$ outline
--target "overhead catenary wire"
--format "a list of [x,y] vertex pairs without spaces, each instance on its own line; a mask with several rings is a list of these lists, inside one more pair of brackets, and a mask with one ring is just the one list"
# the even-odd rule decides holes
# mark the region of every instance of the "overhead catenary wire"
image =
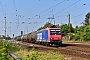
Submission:
[[[55,6],[59,4],[60,3],[56,4]],[[51,8],[54,7],[53,5]],[[14,0],[14,4],[15,2],[15,0]],[[64,1],[66,0],[62,0]],[[15,7],[15,4],[14,5]],[[48,10],[48,9],[47,8],[47,10]]]
[[[0,0],[0,3],[1,5],[0,5],[3,13],[3,16],[6,17],[6,7],[11,8],[12,9],[15,10],[16,15],[15,16],[17,16],[17,9],[16,8],[15,0],[13,0],[14,8],[9,6],[1,2],[1,0]],[[4,4],[5,8],[3,7]],[[16,31],[17,31],[17,28]],[[4,22],[5,23],[5,22]],[[6,23],[7,23],[7,22]],[[5,24],[6,25],[6,24]],[[18,27],[18,26],[17,27]],[[7,28],[7,27],[6,27]]]
[[6,40],[6,6],[5,4],[5,9],[3,6],[1,0],[0,0],[0,4],[3,15],[4,20],[5,18],[4,23],[4,29],[5,27],[4,31],[5,35],[4,33],[5,37]]
[[14,9],[16,14],[15,13],[15,17],[18,19],[16,19],[18,23],[17,24],[17,28],[15,32],[17,32],[17,31],[19,27],[19,17],[18,13],[17,15],[18,11],[16,8],[16,4],[15,0],[13,0]]
[[40,14],[42,14],[51,9],[52,8],[53,8],[58,5],[64,2],[65,0],[62,1],[49,8],[42,12],[36,15],[31,18],[29,18],[30,20],[34,18],[38,15],[39,15],[39,19],[40,19],[41,15],[40,17]]
[[[46,12],[47,11],[56,6],[66,1],[67,0],[64,0],[60,2],[49,8],[39,14],[39,15]],[[15,9],[16,7],[15,6],[16,6],[15,1],[16,0],[13,0],[14,4]],[[74,3],[75,4],[81,0],[78,0],[78,1]],[[67,6],[65,9],[68,8]],[[71,5],[69,6],[73,6],[72,5],[74,4]],[[18,11],[17,10],[17,9],[14,10]],[[33,16],[36,17],[36,16],[37,15]],[[64,9],[63,8],[63,10],[64,10]]]
[[[55,14],[52,15],[56,15],[70,7],[74,5],[80,1],[81,0],[79,0],[75,2],[62,10]],[[41,14],[50,9],[51,8],[55,7],[56,5],[61,4],[59,3],[53,6],[41,13]],[[64,2],[66,0],[64,0],[60,3]],[[36,17],[35,15],[34,17]]]
[[[85,14],[86,13],[81,13],[83,14],[79,14],[76,16],[72,16],[71,19],[79,17]],[[61,24],[65,24],[63,22],[67,21],[68,20],[63,20]],[[36,26],[43,22],[44,21],[40,22],[39,23],[39,24],[36,24],[34,27]],[[75,23],[75,22],[74,21],[74,23]]]
[[[51,9],[60,4],[66,1],[67,0],[64,0],[60,2],[49,8],[38,14],[39,15],[40,15]],[[74,5],[80,1],[81,0],[79,0],[74,3],[65,8],[58,12],[53,15],[56,15],[70,7]],[[36,17],[36,16],[36,15],[31,18],[32,19]]]
[[[38,7],[34,9],[33,11],[30,11],[32,12],[37,9]],[[14,0],[14,7],[15,7],[15,0]],[[42,6],[42,4],[45,4],[45,2],[40,5],[40,6]],[[32,22],[33,23],[35,24],[36,22]],[[39,15],[39,19],[40,19],[40,15]],[[19,26],[17,26],[17,29]],[[27,18],[30,19],[30,18]],[[30,23],[31,24],[31,22]],[[19,20],[19,19],[18,19]],[[19,23],[19,22],[18,22]],[[29,24],[29,23],[28,23]],[[20,25],[20,24],[19,24]]]
[[[66,1],[67,0],[62,0],[64,1],[61,1],[58,3],[49,8],[38,14],[39,16],[49,10],[57,6]],[[32,19],[36,17],[38,16],[36,15],[31,18]]]
[[82,0],[79,0],[75,2],[67,7],[56,13],[53,15],[56,15],[65,10],[69,8],[74,5],[80,1]]
[[[39,15],[43,14],[44,13],[52,8],[56,7],[56,6],[61,4],[62,3],[66,1],[67,0],[64,0],[60,2],[47,9],[38,14]],[[36,15],[31,18],[31,19],[36,17]]]
[[16,7],[15,0],[13,0],[14,7],[16,14],[17,17],[17,11]]
[[[68,11],[66,11],[66,15],[61,15],[61,14],[55,17],[58,18],[63,16],[67,16],[67,13],[73,12],[82,8],[83,7],[77,7],[79,8],[74,7],[76,8]],[[81,15],[83,14],[80,14],[80,15],[74,16],[71,18],[77,17]],[[63,20],[66,21],[68,20]],[[86,13],[82,13],[84,14]]]
[[[54,16],[67,9],[74,5],[80,1],[82,0],[79,0],[77,1],[65,8],[55,14],[53,14]],[[64,2],[66,0],[62,0],[64,1],[60,2],[57,4],[47,9],[39,14],[39,15],[43,13],[56,6]],[[36,15],[33,17],[32,18],[36,17]]]
[[3,16],[4,20],[5,18],[4,23],[4,30],[5,40],[6,38],[6,6],[5,4],[5,8],[3,8],[1,0],[0,0],[0,4],[2,5],[0,5],[2,10]]
[[[71,19],[73,19],[81,16],[85,14],[86,13],[81,13],[83,14],[79,14],[76,16],[72,16]],[[62,23],[63,25],[63,21],[64,22],[68,20],[63,20]],[[77,21],[72,23],[75,23],[79,21],[76,20]]]
[[[51,8],[53,8],[58,5],[64,2],[64,1],[66,1],[66,0],[64,0],[47,9],[39,14],[38,14],[40,16],[40,14],[41,14],[51,9]],[[15,10],[17,14],[16,4],[15,4],[15,0],[13,0],[14,8],[11,9]],[[36,15],[34,17],[36,17]],[[30,17],[29,19],[31,19]],[[9,6],[8,7],[9,7]],[[11,7],[10,7],[11,8]],[[36,10],[36,9],[35,10]],[[32,11],[31,11],[32,12]]]

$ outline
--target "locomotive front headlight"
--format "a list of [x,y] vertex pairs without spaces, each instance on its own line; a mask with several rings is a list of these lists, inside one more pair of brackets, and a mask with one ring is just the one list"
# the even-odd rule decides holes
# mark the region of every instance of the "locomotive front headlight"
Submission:
[[59,39],[61,39],[60,37]]
[[51,39],[52,39],[52,38],[51,37]]

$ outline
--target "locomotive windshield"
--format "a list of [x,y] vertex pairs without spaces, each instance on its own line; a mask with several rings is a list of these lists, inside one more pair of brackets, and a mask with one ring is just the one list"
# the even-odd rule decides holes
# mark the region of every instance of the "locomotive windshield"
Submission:
[[51,29],[50,31],[50,35],[60,35],[61,34],[60,29]]

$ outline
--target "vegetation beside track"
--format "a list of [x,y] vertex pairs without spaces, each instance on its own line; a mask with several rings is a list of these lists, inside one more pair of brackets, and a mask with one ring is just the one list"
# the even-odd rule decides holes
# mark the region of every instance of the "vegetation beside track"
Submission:
[[63,56],[62,56],[58,53],[52,52],[54,51],[49,51],[48,53],[35,51],[36,50],[32,50],[28,51],[27,49],[25,50],[21,50],[16,52],[15,54],[16,54],[21,58],[23,59],[21,60],[65,60]]
[[0,60],[14,60],[13,57],[12,58],[9,54],[9,51],[13,52],[13,53],[20,50],[22,48],[19,46],[17,47],[16,45],[12,44],[8,44],[7,41],[4,41],[0,42]]
[[58,53],[52,52],[54,51],[50,51],[47,53],[43,52],[39,52],[32,48],[28,49],[25,48],[25,47],[17,45],[11,44],[6,43],[8,42],[0,42],[0,60],[14,60],[8,53],[8,51],[10,51],[14,53],[16,55],[23,60],[65,60],[63,56],[62,56]]
[[9,56],[8,51],[9,48],[7,47],[10,45],[5,42],[0,42],[0,60],[12,60],[12,57]]

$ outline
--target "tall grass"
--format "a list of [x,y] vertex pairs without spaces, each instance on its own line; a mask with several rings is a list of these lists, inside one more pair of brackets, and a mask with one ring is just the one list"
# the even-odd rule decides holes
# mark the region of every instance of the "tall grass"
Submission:
[[48,51],[48,53],[44,52],[39,52],[37,51],[33,48],[27,49],[21,46],[19,46],[11,44],[7,44],[6,42],[2,42],[1,44],[0,42],[0,60],[10,60],[8,59],[13,60],[13,58],[10,58],[9,54],[8,56],[8,51],[10,51],[14,53],[20,58],[23,60],[65,60],[64,57],[59,54],[59,53],[51,51]]
[[16,54],[21,58],[23,59],[21,60],[65,60],[64,57],[59,54],[59,53],[51,51],[48,51],[48,53],[42,52],[40,52],[33,50],[28,51],[26,48],[25,50],[21,50],[15,53]]

